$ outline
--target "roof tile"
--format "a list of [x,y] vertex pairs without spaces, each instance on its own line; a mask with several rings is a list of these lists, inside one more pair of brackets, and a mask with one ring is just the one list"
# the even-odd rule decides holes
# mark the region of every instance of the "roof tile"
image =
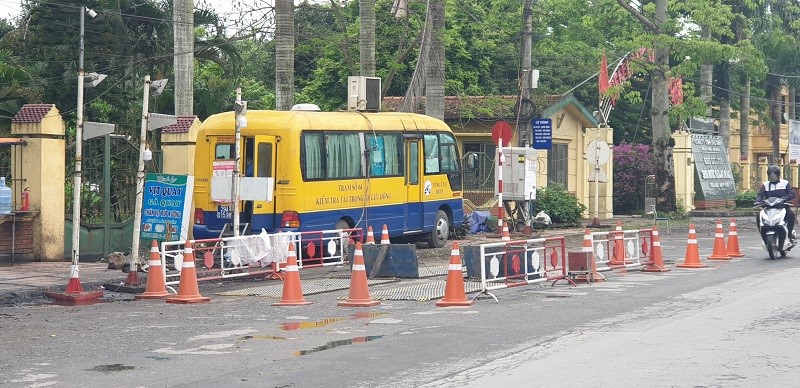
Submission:
[[55,105],[53,104],[25,104],[20,110],[12,119],[12,123],[40,123]]
[[187,133],[197,116],[195,115],[191,115],[189,116],[177,116],[177,124],[170,125],[162,128],[162,133]]

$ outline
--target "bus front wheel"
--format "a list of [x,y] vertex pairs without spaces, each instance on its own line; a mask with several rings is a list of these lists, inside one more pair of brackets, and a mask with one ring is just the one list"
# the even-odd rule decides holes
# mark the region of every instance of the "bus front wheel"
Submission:
[[444,247],[447,240],[449,236],[449,220],[446,213],[442,210],[438,210],[435,217],[434,228],[430,233],[430,236],[428,240],[428,245],[432,248],[440,248]]

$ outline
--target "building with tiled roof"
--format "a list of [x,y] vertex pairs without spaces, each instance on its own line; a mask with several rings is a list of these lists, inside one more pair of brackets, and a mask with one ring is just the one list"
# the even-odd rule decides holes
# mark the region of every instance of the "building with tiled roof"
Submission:
[[[597,136],[598,121],[592,112],[572,95],[535,96],[532,110],[537,118],[551,119],[552,147],[547,150],[538,150],[538,162],[537,187],[544,187],[550,182],[562,184],[585,205],[593,204],[587,180],[591,168],[585,160],[585,146]],[[497,147],[492,139],[492,127],[500,121],[505,121],[511,126],[513,135],[509,145],[518,145],[517,121],[532,119],[517,116],[519,96],[449,96],[445,98],[444,119],[456,136],[461,155],[477,155],[477,167],[474,172],[464,173],[465,197],[479,206],[495,198],[494,190]],[[610,181],[602,191],[600,218],[611,218],[611,197],[612,187]],[[382,111],[396,111],[401,105],[404,97],[385,97],[382,102]],[[611,144],[611,130],[603,129],[600,136]],[[419,97],[420,112],[424,112],[425,97]],[[610,177],[614,170],[609,163],[606,174]],[[532,134],[526,134],[525,138],[532,139]]]
[[25,104],[15,116],[11,119],[12,127],[12,134],[17,135],[50,135],[63,136],[65,127],[59,111],[54,104]]

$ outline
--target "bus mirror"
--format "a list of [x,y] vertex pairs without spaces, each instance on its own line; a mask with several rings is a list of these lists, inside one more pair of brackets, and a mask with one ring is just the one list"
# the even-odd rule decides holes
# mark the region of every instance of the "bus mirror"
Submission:
[[466,162],[466,166],[468,170],[476,170],[478,167],[478,155],[472,152],[467,153]]

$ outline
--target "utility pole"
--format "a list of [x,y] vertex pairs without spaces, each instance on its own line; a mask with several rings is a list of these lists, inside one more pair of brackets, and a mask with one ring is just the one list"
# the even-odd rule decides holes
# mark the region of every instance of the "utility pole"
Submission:
[[[520,81],[520,86],[521,92],[519,105],[520,113],[524,111],[524,102],[531,101],[532,110],[531,112],[535,117],[535,105],[531,100],[531,89],[533,80],[532,75],[531,63],[532,49],[532,6],[533,0],[525,0],[523,6],[523,24],[522,65]],[[528,146],[532,143],[531,122],[532,117],[528,117],[520,114],[517,124],[518,134],[518,146]]]
[[236,91],[235,112],[235,138],[234,142],[235,156],[235,166],[233,172],[233,182],[231,199],[233,203],[233,235],[237,238],[240,234],[240,183],[241,174],[240,170],[241,166],[241,130],[247,126],[247,101],[241,101],[241,87],[237,87]]

